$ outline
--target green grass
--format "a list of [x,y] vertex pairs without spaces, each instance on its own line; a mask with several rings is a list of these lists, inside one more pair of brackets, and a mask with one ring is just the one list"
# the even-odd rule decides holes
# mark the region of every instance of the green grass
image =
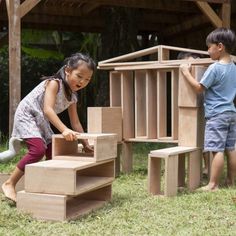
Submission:
[[[231,198],[236,196],[236,188],[221,188],[219,191],[211,193],[191,193],[186,189],[175,197],[167,198],[152,196],[147,193],[147,156],[148,150],[158,148],[153,144],[140,145],[136,144],[134,147],[134,171],[129,175],[122,174],[113,182],[113,196],[112,201],[106,204],[103,208],[91,213],[84,217],[73,221],[65,222],[50,222],[38,221],[17,211],[17,209],[4,200],[3,195],[0,195],[0,235],[8,236],[17,235],[35,235],[45,236],[58,235],[68,236],[81,235],[87,235],[91,236],[96,235],[117,235],[121,236],[126,235],[186,235],[220,235],[236,235],[236,205]],[[5,168],[9,170],[12,168],[6,165]]]

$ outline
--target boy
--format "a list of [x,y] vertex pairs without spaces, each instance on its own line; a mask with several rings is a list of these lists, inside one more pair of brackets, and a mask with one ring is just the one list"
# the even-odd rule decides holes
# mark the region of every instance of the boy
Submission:
[[218,28],[209,34],[206,39],[206,43],[208,47],[208,52],[212,60],[218,60],[208,67],[200,82],[194,79],[189,70],[189,65],[184,64],[180,66],[182,73],[195,91],[199,93],[204,92],[204,101],[206,124],[205,130],[204,151],[211,151],[213,155],[211,170],[210,180],[207,186],[203,187],[202,190],[209,191],[213,191],[218,189],[219,179],[224,167],[224,151],[227,153],[228,161],[227,185],[234,185],[234,177],[236,173],[236,153],[235,149],[236,135],[236,109],[234,105],[234,101],[236,94],[236,66],[231,60],[230,54],[233,50],[236,41],[234,32],[226,28]]

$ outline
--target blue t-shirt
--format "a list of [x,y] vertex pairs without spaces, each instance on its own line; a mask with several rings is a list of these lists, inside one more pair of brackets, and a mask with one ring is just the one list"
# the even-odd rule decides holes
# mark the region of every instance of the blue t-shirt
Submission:
[[223,64],[218,62],[216,62],[210,65],[204,74],[200,82],[206,89],[204,95],[205,118],[208,118],[227,111],[231,111],[236,112],[236,109],[233,102],[236,95],[236,67],[234,63]]

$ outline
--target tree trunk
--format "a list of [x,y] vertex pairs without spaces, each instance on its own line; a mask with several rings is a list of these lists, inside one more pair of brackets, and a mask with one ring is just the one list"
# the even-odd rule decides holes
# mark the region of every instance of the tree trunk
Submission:
[[[137,23],[138,15],[139,11],[137,9],[121,8],[109,7],[111,8],[105,8],[103,13],[105,17],[105,30],[101,36],[101,45],[102,43],[99,59],[103,60],[107,59],[128,53],[138,50],[137,33],[138,35],[137,27]],[[109,73],[106,71],[99,71],[98,76],[98,91],[96,99],[96,106],[109,106]]]

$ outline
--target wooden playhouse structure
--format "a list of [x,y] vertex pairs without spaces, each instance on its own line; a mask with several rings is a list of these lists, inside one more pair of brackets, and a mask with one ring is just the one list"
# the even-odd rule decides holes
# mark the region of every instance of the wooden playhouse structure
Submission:
[[[132,144],[136,142],[163,142],[176,144],[176,147],[158,150],[150,152],[149,157],[148,177],[149,181],[149,192],[156,194],[161,194],[160,177],[160,165],[162,158],[165,162],[165,184],[164,195],[169,196],[176,195],[178,186],[183,186],[185,181],[185,171],[188,177],[187,184],[190,189],[194,189],[199,186],[201,175],[201,165],[204,129],[204,115],[202,99],[200,95],[197,95],[185,79],[179,69],[181,63],[191,63],[191,72],[195,78],[200,79],[209,64],[213,62],[209,57],[207,52],[203,51],[169,46],[161,45],[99,62],[98,69],[109,70],[110,88],[110,107],[92,108],[88,108],[88,132],[117,132],[117,128],[122,127],[119,133],[123,137],[119,140],[122,148],[122,153],[121,164],[123,172],[128,172],[132,171]],[[187,60],[170,60],[170,56],[173,51],[178,52],[186,52],[197,53],[205,56],[206,58]],[[146,55],[153,56],[157,60],[149,61],[137,61],[137,59]],[[188,166],[187,171],[185,169],[185,159],[188,159]],[[92,117],[96,117],[98,122],[92,122]],[[120,115],[117,114],[120,108]],[[102,128],[102,123],[106,125]]]

